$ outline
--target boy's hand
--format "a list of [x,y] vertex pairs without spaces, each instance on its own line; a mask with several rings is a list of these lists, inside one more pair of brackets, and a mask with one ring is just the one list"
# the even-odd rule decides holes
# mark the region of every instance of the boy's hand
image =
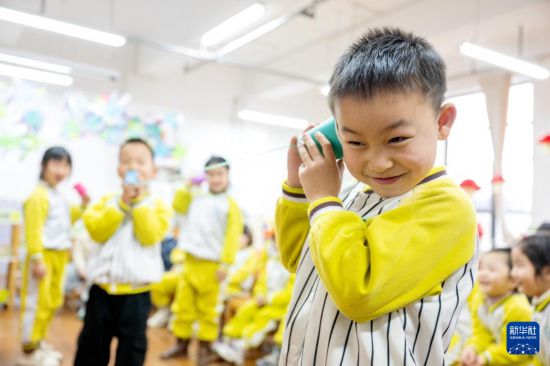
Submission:
[[[301,188],[302,186],[299,175],[299,168],[302,163],[297,147],[298,140],[297,136],[293,136],[291,139],[287,157],[287,184],[292,187]],[[316,125],[310,124],[303,132],[303,133],[313,128]]]
[[324,197],[331,196],[338,196],[341,187],[343,170],[343,161],[336,161],[332,147],[327,138],[319,132],[315,136],[321,145],[323,150],[322,155],[314,141],[308,134],[304,134],[302,143],[298,145],[298,152],[303,163],[299,169],[299,177],[307,198],[311,202]]
[[464,366],[475,366],[477,363],[477,353],[476,349],[470,346],[464,349],[461,356],[461,365]]
[[88,205],[90,201],[90,197],[88,195],[84,195],[81,197],[82,207],[86,208]]
[[141,195],[141,190],[142,190],[140,186],[130,185],[123,185],[123,189],[122,200],[125,204],[129,206],[132,204],[132,200],[136,199],[137,198]]
[[216,276],[219,282],[223,282],[227,275],[227,270],[224,268],[221,267],[216,270]]
[[42,260],[37,260],[32,262],[31,273],[34,279],[41,280],[47,273],[47,268]]

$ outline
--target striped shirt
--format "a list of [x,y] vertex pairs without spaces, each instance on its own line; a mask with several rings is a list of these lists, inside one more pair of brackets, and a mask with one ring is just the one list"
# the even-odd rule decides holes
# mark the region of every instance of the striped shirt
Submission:
[[[438,295],[425,297],[404,307],[364,322],[357,322],[348,318],[338,309],[327,290],[316,269],[310,253],[310,237],[308,236],[301,252],[296,274],[296,280],[292,299],[288,309],[285,333],[279,365],[445,365],[444,354],[450,342],[459,314],[474,283],[476,255],[450,275],[442,284],[442,291]],[[364,185],[359,184],[341,194],[343,209],[357,213],[363,220],[367,220],[399,206],[403,198],[411,195],[411,191],[401,196],[387,199],[381,197],[371,190],[364,191]],[[301,198],[295,193],[282,198],[295,202]],[[313,216],[331,207],[320,204]],[[433,175],[431,179],[437,179],[445,173]]]

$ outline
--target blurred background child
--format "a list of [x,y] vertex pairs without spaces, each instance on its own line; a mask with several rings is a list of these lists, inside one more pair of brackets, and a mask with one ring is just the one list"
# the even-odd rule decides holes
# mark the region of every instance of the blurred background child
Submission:
[[467,366],[496,365],[528,365],[531,361],[530,357],[523,355],[518,356],[509,354],[506,347],[506,324],[512,322],[531,321],[532,312],[528,300],[524,295],[516,292],[516,286],[511,275],[512,268],[511,253],[510,249],[494,249],[481,256],[479,263],[478,282],[480,294],[474,305],[472,314],[473,332],[472,336],[467,342],[461,358],[462,365]]
[[532,304],[534,308],[533,320],[539,324],[540,328],[540,350],[537,357],[541,364],[545,366],[550,365],[550,305],[550,263],[550,234],[540,230],[535,234],[522,239],[518,245],[512,249],[512,257],[513,265],[512,276],[518,285],[520,291],[532,298]]

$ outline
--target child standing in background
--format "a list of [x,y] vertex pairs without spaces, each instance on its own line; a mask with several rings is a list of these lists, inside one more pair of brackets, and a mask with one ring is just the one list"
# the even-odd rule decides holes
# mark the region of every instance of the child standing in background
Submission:
[[544,366],[550,366],[550,258],[550,232],[539,229],[536,234],[527,237],[520,241],[519,245],[512,249],[512,260],[513,264],[512,277],[516,280],[520,291],[532,298],[532,304],[534,308],[533,320],[539,324],[540,330],[540,350],[537,356],[539,363]]
[[172,308],[173,318],[171,330],[178,340],[175,346],[160,355],[164,359],[180,356],[186,356],[189,342],[193,334],[193,324],[198,321],[199,357],[198,365],[205,365],[215,356],[211,349],[211,344],[218,336],[218,328],[219,315],[217,309],[220,293],[220,285],[227,275],[228,268],[234,261],[243,231],[243,220],[241,212],[235,201],[227,193],[229,182],[229,166],[224,158],[213,156],[206,162],[205,167],[209,189],[209,193],[193,195],[188,186],[177,191],[173,203],[174,209],[179,213],[187,216],[187,223],[180,236],[179,244],[186,254],[183,276],[179,282]]
[[98,243],[90,255],[88,266],[88,280],[93,284],[90,290],[83,327],[80,334],[74,366],[106,366],[109,362],[112,337],[118,337],[118,347],[116,353],[116,365],[133,366],[143,365],[147,348],[146,323],[151,304],[150,299],[150,284],[157,282],[161,279],[163,272],[160,243],[167,233],[170,223],[171,211],[162,201],[152,198],[149,193],[147,184],[156,174],[153,152],[150,146],[143,139],[133,138],[123,143],[120,149],[118,173],[123,180],[123,194],[112,194],[104,197],[85,212],[83,219],[90,236]]
[[527,298],[522,294],[516,292],[514,282],[511,276],[512,266],[511,253],[510,249],[494,249],[481,256],[479,264],[478,281],[480,294],[476,301],[477,305],[472,312],[472,321],[473,327],[472,336],[466,343],[461,359],[462,366],[503,365],[528,365],[531,361],[531,357],[523,355],[510,355],[506,347],[506,325],[510,322],[530,321],[532,314]]
[[70,207],[57,187],[70,175],[72,168],[72,160],[68,151],[62,147],[51,147],[44,153],[41,163],[40,183],[24,204],[24,216],[27,253],[23,271],[22,300],[22,341],[24,354],[17,362],[17,366],[54,366],[59,364],[63,356],[44,341],[48,327],[56,311],[63,303],[65,269],[71,248],[70,231],[71,224],[80,216],[82,207],[87,205],[89,199],[86,195],[82,197],[82,206]]

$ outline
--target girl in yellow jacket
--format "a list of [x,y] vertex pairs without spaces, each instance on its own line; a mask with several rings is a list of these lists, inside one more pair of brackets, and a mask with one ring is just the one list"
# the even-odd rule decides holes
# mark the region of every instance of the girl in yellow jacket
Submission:
[[[62,147],[50,147],[44,154],[41,163],[40,183],[24,203],[24,213],[27,253],[23,273],[22,298],[22,341],[24,354],[16,363],[21,366],[40,365],[47,366],[59,364],[62,355],[44,342],[48,327],[57,309],[62,305],[65,269],[71,247],[70,232],[71,223],[80,216],[81,206],[70,208],[58,187],[71,173],[72,160],[68,151]],[[89,198],[84,195],[82,205],[88,204]]]
[[152,149],[144,140],[133,138],[123,143],[120,151],[118,172],[123,181],[123,193],[107,195],[84,212],[83,220],[92,239],[98,243],[90,254],[87,269],[87,277],[91,284],[83,327],[80,333],[74,366],[107,366],[110,358],[110,351],[112,338],[117,336],[118,342],[115,365],[138,366],[143,365],[147,348],[146,323],[151,304],[150,299],[150,284],[160,281],[164,269],[161,254],[160,242],[169,230],[171,211],[162,201],[154,199],[149,195],[147,184],[155,175],[156,171]]
[[176,344],[160,356],[164,359],[186,355],[189,342],[193,335],[193,324],[198,323],[197,336],[199,343],[198,365],[204,365],[214,356],[209,344],[217,338],[219,315],[217,309],[220,293],[220,283],[225,279],[229,266],[233,263],[239,247],[240,238],[243,231],[243,221],[241,213],[236,203],[227,193],[229,182],[229,166],[224,158],[214,156],[209,159],[205,165],[206,178],[208,182],[209,192],[204,194],[193,194],[187,186],[176,192],[172,205],[177,212],[187,217],[186,225],[182,230],[179,240],[179,245],[186,253],[183,276],[179,283],[171,310],[174,315],[171,324],[171,330],[177,339]]
[[477,308],[472,313],[473,332],[471,337],[466,343],[461,360],[463,366],[502,365],[530,365],[531,357],[523,355],[512,355],[508,353],[506,346],[506,327],[509,322],[531,321],[532,312],[527,298],[522,294],[515,292],[515,284],[511,276],[512,265],[510,249],[494,249],[481,256],[479,264],[478,281],[480,293],[477,303]]
[[540,348],[537,358],[539,364],[545,366],[550,366],[550,253],[550,234],[547,233],[537,232],[537,234],[524,238],[518,245],[512,249],[512,256],[513,266],[512,275],[518,284],[520,290],[528,296],[532,298],[532,304],[534,308],[533,320],[539,324],[540,330]]

